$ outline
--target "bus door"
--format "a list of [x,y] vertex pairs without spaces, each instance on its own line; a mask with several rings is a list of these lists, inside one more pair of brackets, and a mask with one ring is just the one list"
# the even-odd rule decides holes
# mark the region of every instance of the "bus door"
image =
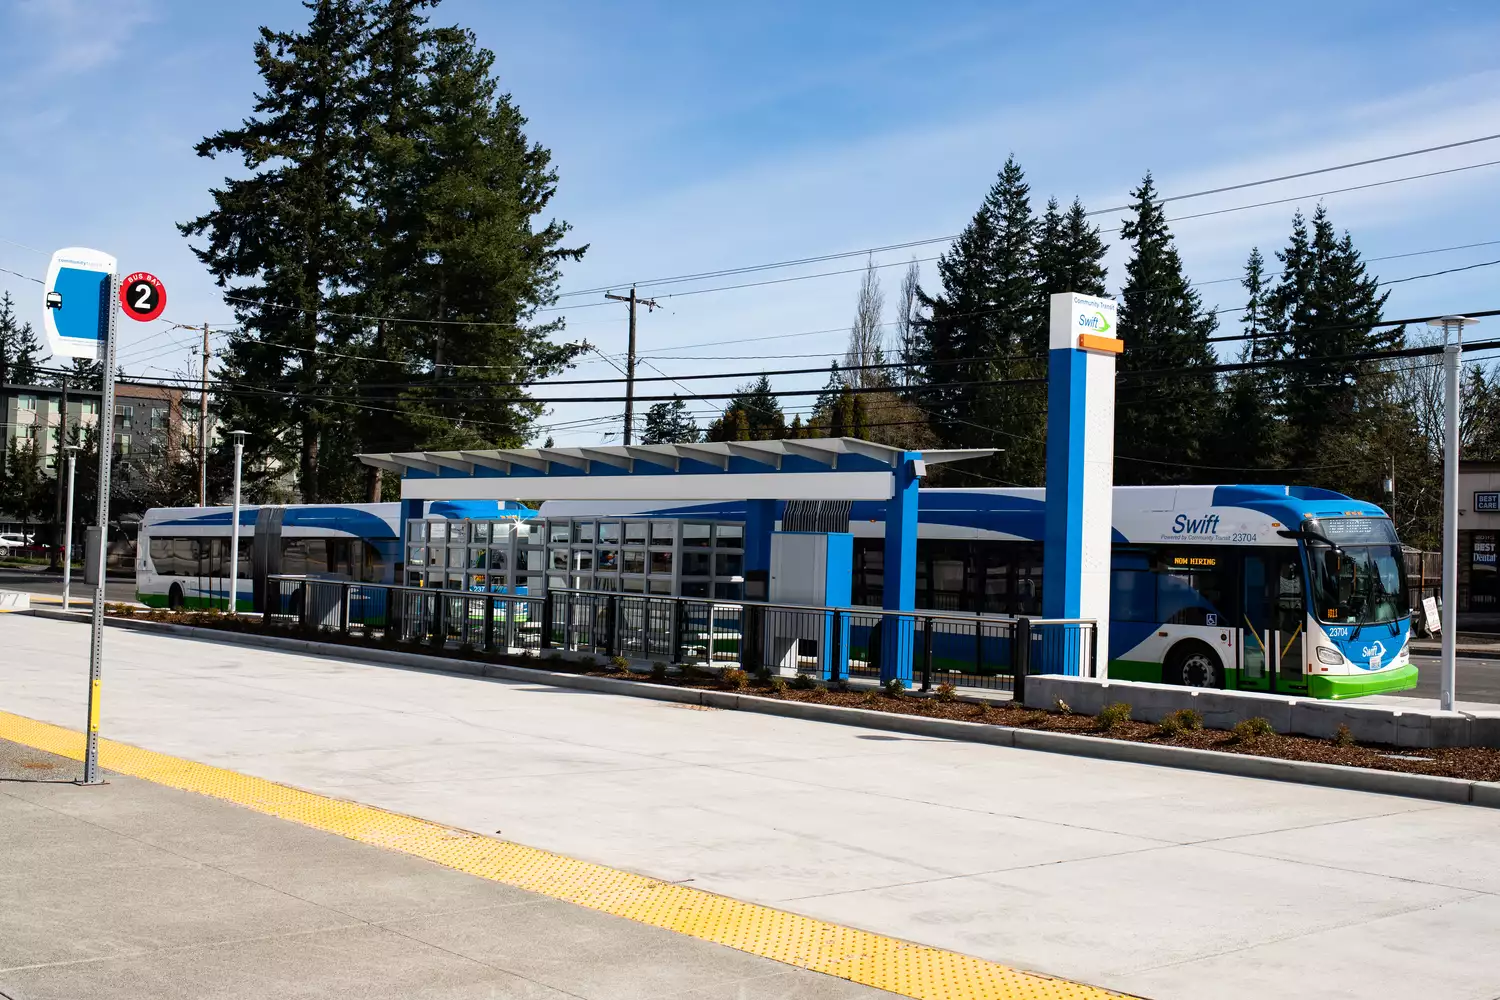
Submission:
[[1243,594],[1238,689],[1282,693],[1305,693],[1307,689],[1304,662],[1305,609],[1300,562],[1296,549],[1282,553],[1246,553],[1242,565]]

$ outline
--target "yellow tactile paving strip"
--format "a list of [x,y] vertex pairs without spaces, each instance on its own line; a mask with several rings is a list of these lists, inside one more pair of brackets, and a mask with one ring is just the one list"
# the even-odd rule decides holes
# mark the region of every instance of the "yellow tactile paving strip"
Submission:
[[[201,793],[346,838],[420,857],[450,868],[781,962],[922,1000],[1091,1000],[1124,996],[1104,989],[1014,969],[991,962],[850,928],[586,862],[360,804],[328,797],[235,772],[104,739],[100,740],[100,763],[103,768],[171,787]],[[84,758],[82,733],[0,711],[0,738],[77,760]]]

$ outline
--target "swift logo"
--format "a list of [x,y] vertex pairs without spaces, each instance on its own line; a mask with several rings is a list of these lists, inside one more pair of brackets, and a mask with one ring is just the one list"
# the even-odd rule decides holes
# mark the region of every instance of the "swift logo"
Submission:
[[1378,640],[1374,644],[1365,646],[1361,651],[1363,656],[1376,662],[1384,660],[1386,652],[1386,648],[1382,642]]
[[1220,515],[1212,514],[1199,518],[1191,518],[1185,514],[1178,514],[1173,523],[1172,533],[1178,535],[1217,535],[1217,531],[1220,521]]
[[1106,334],[1113,328],[1102,312],[1096,311],[1091,315],[1078,315],[1078,325],[1086,328],[1097,334]]

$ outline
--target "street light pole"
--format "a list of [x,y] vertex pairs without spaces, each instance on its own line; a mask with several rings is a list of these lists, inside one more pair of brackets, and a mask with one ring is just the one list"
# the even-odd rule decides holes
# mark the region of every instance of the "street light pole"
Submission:
[[1445,711],[1454,711],[1456,680],[1456,623],[1458,579],[1458,485],[1460,434],[1460,386],[1459,365],[1464,327],[1479,321],[1461,316],[1448,316],[1427,325],[1442,328],[1444,341],[1445,407],[1444,485],[1442,545],[1442,606],[1439,709]]
[[241,511],[241,478],[243,443],[246,431],[237,430],[229,432],[234,440],[234,469],[233,508],[230,539],[230,561],[228,569],[229,582],[227,613],[232,616],[237,614],[238,559]]
[[74,511],[76,456],[79,449],[79,445],[66,445],[68,473],[66,500],[66,516],[63,546],[63,574],[62,607],[65,612],[69,610],[71,575],[71,553]]

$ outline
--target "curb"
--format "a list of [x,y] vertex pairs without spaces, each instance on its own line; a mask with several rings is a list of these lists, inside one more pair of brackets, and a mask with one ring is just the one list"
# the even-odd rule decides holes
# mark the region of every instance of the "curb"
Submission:
[[[992,724],[930,718],[719,691],[663,686],[528,667],[467,661],[404,651],[376,649],[254,633],[237,633],[191,626],[105,617],[107,625],[141,632],[173,635],[200,641],[284,650],[335,659],[426,671],[522,682],[843,725],[934,738],[1326,787],[1496,808],[1500,808],[1500,782],[1488,782],[1220,752],[1006,727]],[[85,624],[86,616],[35,607],[24,615]]]
[[[1493,660],[1500,660],[1500,649],[1491,650],[1487,649],[1466,649],[1459,647],[1456,651],[1456,656],[1462,658]],[[1430,656],[1441,656],[1441,646],[1429,647],[1425,645],[1419,646],[1414,644],[1411,648],[1411,655]]]

